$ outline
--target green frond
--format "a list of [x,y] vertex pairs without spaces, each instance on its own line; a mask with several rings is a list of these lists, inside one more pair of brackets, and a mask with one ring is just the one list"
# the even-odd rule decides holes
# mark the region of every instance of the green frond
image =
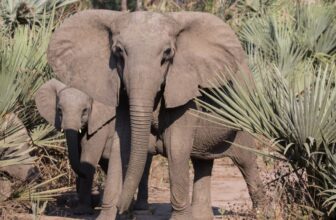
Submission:
[[44,125],[43,122],[37,112],[33,98],[36,91],[44,82],[51,77],[51,73],[47,64],[46,53],[49,39],[54,28],[53,18],[50,18],[47,23],[47,19],[41,19],[46,24],[42,26],[21,26],[17,28],[14,33],[10,36],[6,33],[0,31],[0,132],[0,169],[12,165],[30,164],[35,162],[36,157],[30,155],[37,147],[58,147],[63,140],[60,134],[58,134],[49,126]]
[[12,193],[11,199],[19,201],[47,201],[52,200],[57,196],[58,196],[62,193],[71,189],[71,187],[63,187],[55,189],[50,190],[48,189],[48,185],[56,181],[60,178],[68,174],[64,173],[49,179],[43,182],[38,184],[36,183],[31,183],[17,190],[17,191]]
[[[210,105],[200,100],[196,100],[198,104],[211,113],[200,113],[208,120],[220,123],[224,126],[234,127],[245,130],[253,134],[261,135],[271,140],[276,140],[279,152],[287,157],[289,161],[299,166],[308,167],[318,170],[319,175],[323,177],[321,173],[325,167],[330,165],[334,170],[336,164],[332,164],[325,159],[326,155],[334,159],[336,153],[335,148],[330,148],[336,142],[335,122],[336,120],[336,90],[334,86],[336,70],[336,66],[322,65],[317,68],[307,68],[308,73],[303,77],[303,89],[299,94],[296,89],[300,84],[300,80],[296,83],[292,80],[288,80],[285,75],[275,65],[267,67],[269,69],[260,69],[259,75],[263,83],[258,85],[255,89],[249,89],[245,86],[237,83],[235,77],[231,75],[234,87],[227,85],[222,88],[215,88],[210,91],[203,91],[203,94],[209,97],[216,105]],[[328,183],[315,182],[313,190],[322,191],[336,185],[336,179],[327,172],[323,173],[331,178]],[[330,208],[329,201],[333,201],[335,197],[330,197],[331,199],[324,203],[326,207]],[[225,76],[218,78],[218,80],[226,80]],[[325,151],[326,146],[331,151]],[[315,178],[317,174],[312,174]],[[321,179],[328,180],[325,177]]]
[[50,148],[56,148],[54,149],[64,150],[64,145],[63,147],[64,141],[64,137],[62,133],[57,132],[53,126],[49,125],[44,125],[44,124],[38,126],[31,131],[31,137],[33,142],[35,146]]
[[26,25],[31,27],[35,25],[38,26],[42,26],[45,19],[50,20],[48,19],[53,18],[53,14],[56,9],[61,8],[79,1],[77,0],[2,0],[0,3],[0,16],[4,24],[3,27],[7,32],[12,32],[18,27],[22,25]]

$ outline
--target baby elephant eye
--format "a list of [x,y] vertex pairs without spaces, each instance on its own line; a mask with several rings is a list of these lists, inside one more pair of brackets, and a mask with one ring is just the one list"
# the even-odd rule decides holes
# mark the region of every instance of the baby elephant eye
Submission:
[[169,47],[170,48],[166,48],[163,53],[163,56],[161,61],[161,65],[162,65],[167,61],[171,60],[173,58],[174,54],[174,53],[173,49]]
[[83,109],[83,114],[88,114],[89,110],[90,109],[87,108]]
[[116,53],[118,54],[122,54],[123,52],[123,50],[119,47],[117,46],[115,50]]
[[170,48],[168,48],[164,50],[163,56],[165,57],[166,56],[167,57],[171,55],[172,49]]

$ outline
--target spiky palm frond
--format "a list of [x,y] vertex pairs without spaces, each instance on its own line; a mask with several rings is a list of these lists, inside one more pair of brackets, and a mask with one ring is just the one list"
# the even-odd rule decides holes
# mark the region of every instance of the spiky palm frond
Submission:
[[76,2],[79,0],[2,0],[0,3],[0,17],[2,18],[4,25],[3,25],[7,30],[12,31],[16,28],[21,25],[27,25],[31,26],[35,24],[36,25],[41,26],[44,19],[48,19],[52,17],[53,9],[61,8]]
[[336,150],[335,151],[336,146],[334,143],[329,150],[329,146],[325,146],[324,152],[325,158],[325,162],[320,164],[318,164],[318,174],[321,176],[317,179],[322,182],[319,184],[323,186],[321,191],[318,195],[323,198],[323,204],[321,204],[325,207],[329,207],[328,214],[331,215],[336,209],[336,152],[335,154]]
[[308,49],[314,53],[323,53],[333,55],[336,51],[336,35],[335,37],[336,29],[336,23],[335,25],[336,17],[336,10],[335,6],[320,4],[315,5],[302,5],[296,8],[296,10],[293,16],[296,22],[296,40],[304,47]]
[[[53,157],[47,153],[49,148],[57,149],[61,152],[65,152],[62,146],[64,142],[63,136],[55,131],[52,127],[46,125],[39,115],[36,109],[33,98],[35,92],[52,74],[47,64],[46,53],[48,42],[55,25],[52,16],[48,19],[42,19],[43,25],[24,26],[20,26],[10,35],[4,32],[0,32],[0,119],[0,168],[5,171],[8,166],[13,165],[20,166],[24,164],[36,162],[37,157],[42,158],[44,153],[50,158]],[[18,200],[46,200],[58,194],[59,189],[54,190],[50,190],[45,186],[51,182],[49,181],[42,185],[38,185],[34,181],[27,185],[23,182],[18,189],[16,188],[9,199]],[[13,114],[19,123],[13,123],[7,118]],[[54,17],[55,10],[51,12]],[[61,176],[54,179],[65,178]],[[60,189],[65,190],[62,186]]]
[[302,3],[291,5],[282,5],[278,11],[269,11],[259,16],[252,16],[244,22],[238,33],[249,56],[249,64],[256,82],[256,90],[246,90],[247,85],[238,85],[234,88],[215,89],[209,93],[204,93],[217,103],[215,107],[203,102],[200,102],[203,107],[212,113],[212,119],[220,123],[262,135],[276,142],[277,150],[286,156],[294,168],[301,168],[306,170],[310,187],[307,195],[311,198],[308,203],[303,206],[315,213],[321,213],[327,209],[330,216],[335,212],[336,208],[332,203],[335,199],[335,186],[336,180],[334,174],[335,165],[334,161],[335,151],[334,144],[336,140],[335,123],[336,92],[334,88],[336,72],[334,67],[336,47],[335,40],[336,34],[335,27],[336,7],[331,5],[317,4],[310,5]]
[[[315,196],[316,192],[332,193],[336,184],[336,180],[332,174],[328,174],[327,169],[335,169],[329,158],[334,158],[336,153],[334,145],[336,141],[336,91],[334,84],[336,73],[336,66],[323,65],[318,68],[312,68],[310,73],[304,79],[304,90],[298,94],[295,89],[296,85],[288,81],[276,66],[264,68],[260,67],[260,75],[263,83],[253,89],[249,89],[248,84],[244,85],[237,84],[233,76],[234,88],[228,85],[223,88],[216,88],[210,91],[202,91],[217,105],[209,104],[201,100],[197,100],[200,105],[210,113],[202,113],[212,120],[223,125],[245,130],[253,134],[258,134],[276,142],[278,147],[278,151],[287,157],[294,167],[301,167],[307,169],[307,173],[313,177],[309,183],[313,186]],[[328,207],[330,213],[335,209],[329,204],[334,195],[327,200],[325,197],[315,208],[322,208],[323,204]],[[330,178],[327,182],[316,181],[312,182],[313,180],[323,176],[323,174]],[[218,78],[223,82],[227,79],[222,76]],[[327,178],[322,178],[322,180],[327,180]],[[325,151],[326,147],[329,151]]]
[[[336,7],[334,6],[319,4],[315,5],[299,4],[295,4],[290,7],[286,4],[280,11],[271,11],[258,17],[253,17],[249,19],[242,25],[238,35],[242,41],[249,56],[250,60],[250,66],[253,72],[260,65],[275,65],[289,82],[293,81],[297,88],[297,92],[302,91],[304,84],[302,78],[310,72],[315,72],[308,70],[322,62],[332,63],[335,56],[336,44],[336,31],[335,27]],[[305,66],[306,70],[301,69]],[[260,77],[255,74],[256,78]],[[302,84],[297,84],[298,81]]]
[[[51,133],[51,127],[39,125],[35,122],[33,126],[29,123],[40,119],[34,105],[33,96],[38,88],[48,79],[52,76],[49,68],[47,64],[46,53],[50,36],[54,27],[52,18],[48,23],[48,24],[41,27],[35,27],[31,28],[27,27],[19,27],[15,32],[12,38],[9,38],[4,35],[1,36],[3,40],[2,43],[0,61],[1,59],[1,69],[0,74],[1,80],[0,85],[0,89],[4,90],[0,95],[0,114],[6,114],[9,112],[18,112],[25,125],[31,129],[33,129],[33,141],[42,141],[43,137],[47,135],[42,133],[44,132]],[[55,136],[58,138],[59,134]]]
[[[28,113],[27,111],[23,111],[22,108],[27,108],[33,100],[33,94],[37,89],[50,75],[45,52],[47,48],[49,39],[53,28],[53,21],[51,20],[48,25],[38,28],[21,27],[16,30],[12,37],[8,37],[4,32],[0,34],[1,43],[0,54],[0,75],[1,79],[0,84],[0,115],[2,116],[10,112],[19,112],[21,116]],[[24,120],[28,120],[28,117],[24,117]]]
[[26,129],[20,119],[13,113],[10,113],[0,118],[0,169],[10,166],[16,165],[29,164],[33,163],[35,158],[30,156],[29,154],[34,148],[28,147],[31,142],[31,140]]
[[71,189],[71,187],[63,187],[55,189],[48,189],[47,186],[51,183],[56,181],[67,174],[63,173],[47,180],[41,183],[37,183],[33,182],[28,184],[12,193],[12,195],[10,199],[20,201],[46,201],[53,200],[54,198],[62,193]]
[[62,133],[57,132],[53,126],[49,125],[41,124],[43,125],[39,125],[32,130],[31,133],[31,137],[33,142],[35,146],[46,148],[50,148],[62,150],[62,151],[66,149],[63,146],[64,142],[64,138]]

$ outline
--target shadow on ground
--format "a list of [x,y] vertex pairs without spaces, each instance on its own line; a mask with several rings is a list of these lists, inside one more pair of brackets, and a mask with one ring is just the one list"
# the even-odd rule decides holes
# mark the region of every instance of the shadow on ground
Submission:
[[[154,203],[150,205],[150,211],[146,212],[135,212],[133,216],[126,217],[124,216],[119,219],[121,220],[128,220],[132,219],[139,220],[169,220],[171,212],[171,205],[168,203]],[[98,216],[99,212],[98,209],[94,215],[86,216],[79,216],[71,215],[71,208],[67,208],[62,210],[62,212],[55,212],[48,215],[42,217],[41,220],[55,220],[66,219],[70,220],[71,219],[76,220],[74,219],[81,220],[94,220]],[[224,211],[220,209],[222,208],[217,207],[213,207],[213,211],[216,219],[254,219],[252,215],[248,213],[244,212],[240,213],[231,211]]]

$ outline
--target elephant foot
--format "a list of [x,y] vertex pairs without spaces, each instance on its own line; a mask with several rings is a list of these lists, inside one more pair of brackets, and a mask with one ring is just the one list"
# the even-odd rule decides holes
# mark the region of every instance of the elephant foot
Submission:
[[96,219],[99,220],[105,220],[118,219],[116,218],[117,214],[117,208],[115,207],[109,207],[111,208],[106,208],[102,209],[99,215]]
[[213,212],[211,207],[206,205],[196,204],[198,205],[192,205],[192,212],[193,220],[213,220],[214,218]]
[[192,213],[189,207],[187,210],[183,211],[177,211],[173,210],[172,214],[169,220],[193,220]]
[[95,212],[94,211],[90,205],[80,204],[73,210],[73,214],[78,215],[91,215]]
[[91,206],[94,207],[100,207],[102,205],[101,196],[99,193],[100,192],[93,192],[91,196]]
[[[258,199],[254,199],[253,206],[253,211],[255,214],[257,219],[274,219],[275,215],[274,210],[271,206],[272,203],[270,199],[265,196],[261,197],[260,194],[259,195],[257,198]],[[263,195],[262,193],[261,195]]]
[[152,214],[151,209],[150,211],[149,205],[147,201],[148,200],[137,200],[134,205],[133,208],[134,215],[135,214],[141,215],[145,215]]

